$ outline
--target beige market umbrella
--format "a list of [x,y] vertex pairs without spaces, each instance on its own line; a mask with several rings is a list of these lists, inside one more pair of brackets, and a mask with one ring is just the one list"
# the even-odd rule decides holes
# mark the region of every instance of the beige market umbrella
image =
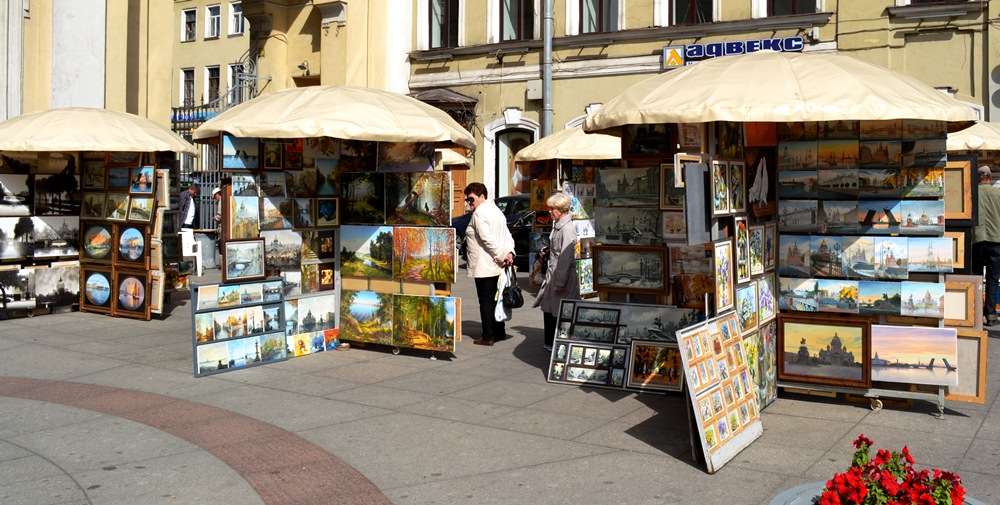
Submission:
[[[794,121],[918,119],[966,122],[976,119],[972,109],[915,78],[841,54],[823,53],[784,53],[763,51],[748,54],[713,58],[641,81],[606,103],[585,120],[584,129],[591,133],[630,124],[675,123],[722,121],[757,122],[790,122]],[[965,127],[966,123],[948,125],[956,130]]]
[[983,121],[977,121],[973,126],[957,132],[949,133],[947,141],[947,151],[1000,150],[1000,125]]
[[195,147],[167,128],[145,118],[129,113],[97,108],[79,107],[68,107],[21,115],[0,123],[0,151],[34,152],[39,151],[67,152],[80,151],[121,151],[144,152],[167,151],[198,155]]
[[195,140],[214,139],[223,131],[239,137],[304,138],[327,136],[343,139],[397,142],[434,142],[445,145],[454,144],[469,148],[475,148],[475,138],[442,110],[405,95],[375,89],[341,86],[314,86],[283,90],[266,94],[222,112],[196,129],[193,134]]
[[463,165],[467,167],[471,165],[470,161],[467,157],[462,155],[451,149],[444,148],[436,150],[442,154],[442,165]]
[[514,162],[536,161],[558,159],[595,160],[602,159],[621,159],[621,139],[616,136],[601,134],[586,134],[581,126],[572,128],[568,128],[543,138],[520,150],[514,157]]

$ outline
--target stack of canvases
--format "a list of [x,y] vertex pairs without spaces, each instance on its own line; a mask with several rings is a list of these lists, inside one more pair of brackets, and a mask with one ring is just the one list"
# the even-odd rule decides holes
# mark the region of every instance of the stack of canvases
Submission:
[[32,153],[19,160],[5,155],[0,160],[0,262],[0,315],[35,314],[36,308],[69,309],[79,301],[79,264],[76,260],[79,254],[79,226],[80,192],[76,158],[72,155]]
[[[398,239],[387,242],[391,253],[398,255],[395,263],[379,255],[379,265],[390,270],[389,277],[398,281],[384,284],[378,274],[361,290],[396,296],[397,319],[392,319],[393,306],[379,310],[380,322],[397,326],[389,343],[399,346],[453,350],[457,324],[455,299],[440,297],[417,297],[402,295],[402,289],[421,285],[423,293],[432,293],[432,282],[454,282],[454,231],[430,226],[449,224],[451,193],[450,174],[433,171],[433,146],[429,144],[401,144],[343,140],[325,137],[300,139],[269,139],[241,138],[222,134],[222,171],[231,175],[231,183],[223,189],[223,285],[278,276],[284,279],[283,319],[289,358],[334,348],[338,339],[367,341],[350,327],[341,332],[337,329],[355,298],[357,285],[348,282],[337,303],[337,288],[341,286],[341,261],[352,259],[346,238],[357,236],[347,224],[363,223],[376,228],[388,224],[411,225],[397,227]],[[449,316],[440,319],[428,304],[442,305]],[[416,329],[418,322],[428,323]]]
[[953,239],[944,235],[946,222],[946,122],[896,120],[892,121],[847,121],[788,124],[778,128],[778,218],[779,308],[785,311],[779,318],[779,378],[791,382],[870,388],[872,381],[958,387],[957,329],[941,327],[948,308],[944,276],[965,263],[964,257],[956,258]]
[[168,204],[167,170],[157,170],[154,155],[134,152],[109,152],[94,156],[85,155],[83,159],[83,202],[80,209],[82,245],[80,252],[83,291],[80,297],[81,310],[149,320],[151,312],[162,310],[163,288],[161,233],[164,213]]
[[433,143],[358,143],[374,155],[371,163],[342,166],[340,180],[343,200],[340,257],[340,270],[343,277],[340,308],[340,339],[349,341],[435,351],[453,352],[460,333],[460,299],[434,295],[440,289],[449,291],[449,284],[456,282],[456,231],[450,227],[452,192],[451,173],[435,170]]

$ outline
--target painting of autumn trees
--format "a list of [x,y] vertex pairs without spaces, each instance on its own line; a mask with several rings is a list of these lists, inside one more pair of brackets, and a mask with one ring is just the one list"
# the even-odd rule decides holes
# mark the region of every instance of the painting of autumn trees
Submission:
[[676,391],[681,391],[683,377],[681,357],[677,343],[650,342],[632,341],[632,360],[630,364],[628,382],[627,387],[633,388]]
[[410,295],[393,295],[393,332],[396,346],[418,349],[453,352],[455,347],[456,321],[456,303],[453,297],[434,297]]
[[393,278],[405,280],[431,282],[455,283],[455,261],[456,253],[454,228],[433,228],[395,227],[393,237]]
[[339,335],[340,340],[390,345],[394,345],[392,329],[393,315],[393,295],[368,291],[359,291],[343,289],[341,293]]

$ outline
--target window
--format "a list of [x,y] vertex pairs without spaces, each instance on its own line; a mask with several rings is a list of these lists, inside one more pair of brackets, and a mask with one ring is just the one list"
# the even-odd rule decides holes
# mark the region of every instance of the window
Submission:
[[195,9],[182,10],[182,14],[181,41],[192,41],[196,39],[197,21],[197,13]]
[[245,25],[242,9],[242,5],[241,2],[230,2],[230,19],[229,34],[232,35],[243,34]]
[[768,4],[768,16],[775,16],[799,14],[809,13],[813,13],[817,12],[817,0],[769,0]]
[[430,39],[429,48],[432,49],[446,47],[458,47],[459,17],[459,0],[430,0]]
[[228,89],[232,90],[240,86],[240,75],[242,71],[242,64],[238,63],[228,64]]
[[712,8],[713,0],[673,0],[672,19],[672,24],[678,25],[683,24],[690,24],[707,23],[714,22]]
[[500,41],[529,40],[534,38],[534,23],[535,19],[534,4],[533,0],[501,0],[500,33]]
[[182,107],[189,107],[194,105],[194,69],[181,69],[181,94],[180,98]]
[[207,101],[212,102],[218,99],[220,95],[220,66],[210,66],[206,68],[206,79]]
[[580,4],[580,33],[588,33],[611,32],[617,30],[619,13],[618,0],[579,0]]
[[220,36],[221,25],[221,9],[220,5],[206,6],[206,27],[205,38],[216,38]]

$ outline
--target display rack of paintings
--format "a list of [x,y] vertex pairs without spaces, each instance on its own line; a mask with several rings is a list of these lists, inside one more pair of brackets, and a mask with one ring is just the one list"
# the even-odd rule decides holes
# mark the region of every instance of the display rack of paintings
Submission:
[[282,279],[270,278],[262,281],[227,284],[191,285],[194,368],[194,376],[200,377],[284,360],[293,355],[286,343],[286,321],[291,321],[282,294]]
[[459,299],[453,297],[408,295],[393,293],[379,293],[372,291],[342,289],[340,301],[340,339],[349,341],[393,346],[397,348],[409,348],[433,351],[454,352],[456,339],[460,332],[460,320]]
[[676,352],[676,332],[702,319],[704,314],[696,309],[657,305],[576,300],[562,300],[557,321],[557,331],[550,360],[548,382],[626,389],[658,391],[678,391],[683,383],[678,375],[680,368],[674,365],[675,353],[670,354],[671,343]]
[[680,347],[680,361],[701,443],[709,473],[714,473],[763,433],[759,415],[758,384],[753,383],[745,339],[741,337],[736,313],[729,312],[715,318],[682,329],[677,332],[677,340]]

